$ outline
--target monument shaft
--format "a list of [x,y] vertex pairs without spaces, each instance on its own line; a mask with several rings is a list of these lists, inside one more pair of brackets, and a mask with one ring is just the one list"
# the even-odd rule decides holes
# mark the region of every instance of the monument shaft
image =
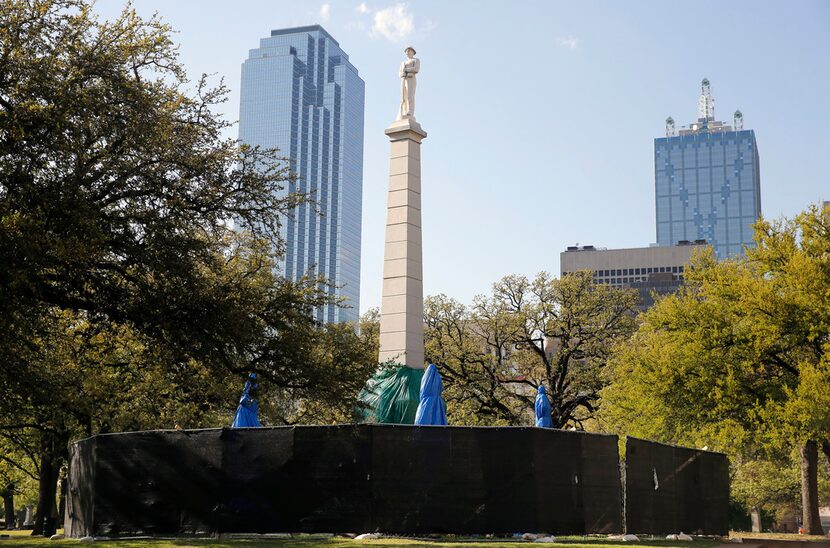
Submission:
[[395,121],[385,132],[391,140],[390,168],[380,328],[380,363],[392,362],[421,370],[424,366],[422,245],[421,234],[421,191],[420,146],[426,134],[412,116]]

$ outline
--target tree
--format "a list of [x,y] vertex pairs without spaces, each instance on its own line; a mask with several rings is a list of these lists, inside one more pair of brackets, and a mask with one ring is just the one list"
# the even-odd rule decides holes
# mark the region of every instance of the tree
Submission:
[[598,394],[603,385],[602,372],[614,343],[628,336],[633,329],[636,294],[593,283],[591,272],[582,272],[555,279],[543,271],[532,281],[523,276],[508,276],[493,285],[493,294],[489,297],[478,296],[469,310],[456,302],[441,296],[428,299],[425,307],[426,327],[425,332],[427,360],[439,365],[447,385],[448,413],[452,414],[454,405],[466,409],[465,414],[478,420],[506,424],[527,423],[532,415],[537,388],[544,383],[551,401],[553,426],[559,429],[571,423],[581,428],[596,410]]
[[[762,515],[768,515],[779,522],[788,517],[796,514],[801,505],[800,476],[798,459],[789,458],[773,461],[757,458],[745,460],[738,456],[732,456],[732,466],[733,472],[730,483],[731,497],[756,516],[753,525],[760,524]],[[820,476],[819,487],[820,500],[830,500],[830,464],[826,463],[820,470],[824,477]]]
[[775,461],[788,460],[795,451],[801,470],[801,492],[804,526],[809,534],[822,534],[818,516],[818,448],[827,446],[830,426],[830,208],[812,207],[792,220],[756,223],[756,248],[747,250],[745,259],[717,262],[712,255],[697,256],[681,293],[663,298],[645,314],[643,323],[631,341],[618,348],[613,363],[613,382],[603,395],[608,421],[632,434],[645,434],[667,441],[690,441],[727,450],[745,461],[764,459]]
[[0,494],[3,500],[6,528],[12,530],[16,519],[15,512],[15,496],[25,492],[27,487],[35,485],[38,478],[37,463],[32,454],[27,454],[19,448],[19,443],[24,443],[24,447],[32,445],[25,443],[26,432],[19,429],[14,432],[0,432]]
[[[321,375],[315,380],[309,379],[307,386],[265,385],[260,394],[260,410],[264,421],[271,424],[333,424],[353,421],[357,395],[375,371],[378,357],[377,333],[363,328],[360,333],[356,333],[353,325],[346,323],[323,325],[311,333],[314,337],[310,342],[309,357],[318,365],[313,369]],[[364,314],[359,322],[364,327],[368,318]],[[368,322],[372,322],[370,310]]]
[[49,307],[84,311],[133,326],[178,348],[181,357],[198,356],[211,362],[232,360],[239,351],[238,337],[256,329],[257,317],[238,314],[237,298],[229,298],[230,288],[215,286],[224,267],[229,218],[256,237],[267,239],[274,254],[281,250],[280,221],[303,197],[283,191],[293,176],[275,152],[249,148],[220,136],[227,123],[213,114],[210,108],[225,99],[225,87],[209,88],[204,77],[196,84],[193,97],[183,90],[188,83],[169,37],[170,29],[155,18],[143,21],[129,8],[115,22],[97,22],[89,6],[77,0],[36,1],[4,0],[0,16],[0,155],[0,275],[5,319],[27,309]]
[[371,352],[372,357],[371,362],[377,362],[377,358],[379,354],[380,314],[379,308],[374,307],[367,310],[359,319],[359,333],[361,337],[369,347],[368,351]]
[[515,425],[527,423],[526,405],[509,383],[516,375],[507,358],[512,344],[507,336],[515,331],[511,328],[506,329],[504,324],[511,319],[505,314],[489,320],[473,314],[471,310],[460,303],[444,295],[426,297],[424,306],[425,328],[425,353],[427,361],[438,365],[444,381],[443,397],[447,404],[448,419],[453,423],[471,425]]
[[[360,355],[360,345],[342,330],[321,328],[312,317],[314,307],[331,304],[323,279],[312,277],[294,283],[279,276],[274,261],[284,247],[279,235],[283,218],[307,197],[286,191],[295,177],[277,151],[248,147],[221,136],[228,123],[212,112],[227,96],[223,84],[211,87],[206,76],[191,84],[178,60],[169,27],[155,17],[143,21],[129,7],[113,22],[100,22],[83,0],[0,0],[0,363],[0,429],[9,434],[22,425],[35,444],[41,488],[35,532],[54,504],[57,476],[68,439],[80,432],[143,427],[155,420],[211,420],[234,398],[215,384],[254,371],[270,386],[292,398],[315,398],[344,405],[362,370],[345,363]],[[333,350],[320,347],[319,342],[343,345]]]

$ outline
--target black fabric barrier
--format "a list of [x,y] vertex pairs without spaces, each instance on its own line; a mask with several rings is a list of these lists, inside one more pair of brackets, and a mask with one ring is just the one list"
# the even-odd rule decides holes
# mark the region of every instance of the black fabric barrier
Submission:
[[96,436],[96,457],[93,520],[96,534],[109,535],[137,532],[153,534],[174,532],[199,533],[214,531],[218,513],[217,494],[222,492],[222,430],[192,430],[188,431],[154,431]]
[[625,504],[626,530],[631,533],[668,534],[682,532],[689,534],[727,534],[729,527],[729,479],[728,458],[723,454],[667,445],[628,437],[626,441]]
[[621,531],[621,498],[616,437],[536,428],[422,427],[399,425],[346,425],[326,426],[160,431],[97,435],[71,446],[70,491],[65,527],[70,536],[226,532],[355,532],[378,531],[401,534],[550,532],[555,533],[604,533]]

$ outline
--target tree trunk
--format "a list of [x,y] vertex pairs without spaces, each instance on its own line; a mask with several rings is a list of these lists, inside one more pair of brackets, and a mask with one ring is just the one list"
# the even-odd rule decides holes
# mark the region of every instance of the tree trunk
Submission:
[[762,532],[762,519],[761,510],[759,506],[753,506],[750,513],[751,519],[751,532]]
[[[46,519],[51,519],[53,524],[57,514],[56,500],[57,492],[57,485],[60,468],[60,455],[56,447],[58,443],[53,435],[45,435],[41,447],[41,453],[39,487],[38,503],[35,516],[32,535],[44,535],[44,523]],[[47,532],[52,535],[51,527],[47,527]]]
[[818,494],[818,443],[814,440],[810,440],[800,448],[801,460],[801,485],[802,499],[803,527],[806,534],[817,535],[823,535],[823,529],[820,520]]
[[64,523],[65,519],[66,506],[67,488],[68,480],[64,475],[60,480],[60,487],[57,522],[59,528]]
[[13,529],[15,524],[14,499],[14,485],[8,485],[3,491],[3,499],[5,511],[5,517],[6,529]]

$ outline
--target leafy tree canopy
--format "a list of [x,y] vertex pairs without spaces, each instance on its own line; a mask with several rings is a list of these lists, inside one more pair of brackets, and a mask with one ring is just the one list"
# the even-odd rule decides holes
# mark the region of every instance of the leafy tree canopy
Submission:
[[555,279],[543,271],[532,280],[516,275],[506,277],[493,285],[493,295],[477,297],[470,308],[444,296],[429,297],[425,304],[425,343],[427,360],[439,366],[445,381],[445,396],[450,416],[458,414],[465,424],[526,424],[532,420],[536,389],[544,383],[551,401],[553,427],[580,426],[593,417],[604,380],[601,374],[614,343],[627,337],[633,329],[636,294],[593,283],[591,272],[582,272]]
[[129,8],[114,22],[99,22],[87,4],[78,0],[4,1],[0,13],[0,301],[3,332],[22,337],[21,325],[31,325],[27,313],[54,306],[129,325],[176,350],[181,360],[196,358],[233,367],[247,362],[251,340],[264,334],[268,321],[289,325],[297,318],[276,316],[296,304],[314,306],[321,297],[311,292],[282,292],[250,283],[238,285],[266,263],[253,261],[246,263],[254,270],[228,274],[229,221],[268,243],[268,252],[280,252],[280,220],[303,197],[283,191],[293,175],[274,152],[245,147],[220,135],[227,124],[211,110],[226,97],[223,85],[211,89],[204,76],[190,88],[170,37],[170,29],[158,19],[142,20]]
[[696,257],[682,292],[662,299],[645,314],[643,323],[631,341],[617,348],[611,367],[613,383],[603,392],[605,420],[631,434],[725,450],[745,461],[762,459],[788,463],[795,451],[801,463],[804,525],[817,531],[817,449],[821,446],[830,458],[830,227],[830,208],[813,207],[791,220],[759,221],[756,226],[756,248],[747,250],[745,259],[717,262],[711,254]]

